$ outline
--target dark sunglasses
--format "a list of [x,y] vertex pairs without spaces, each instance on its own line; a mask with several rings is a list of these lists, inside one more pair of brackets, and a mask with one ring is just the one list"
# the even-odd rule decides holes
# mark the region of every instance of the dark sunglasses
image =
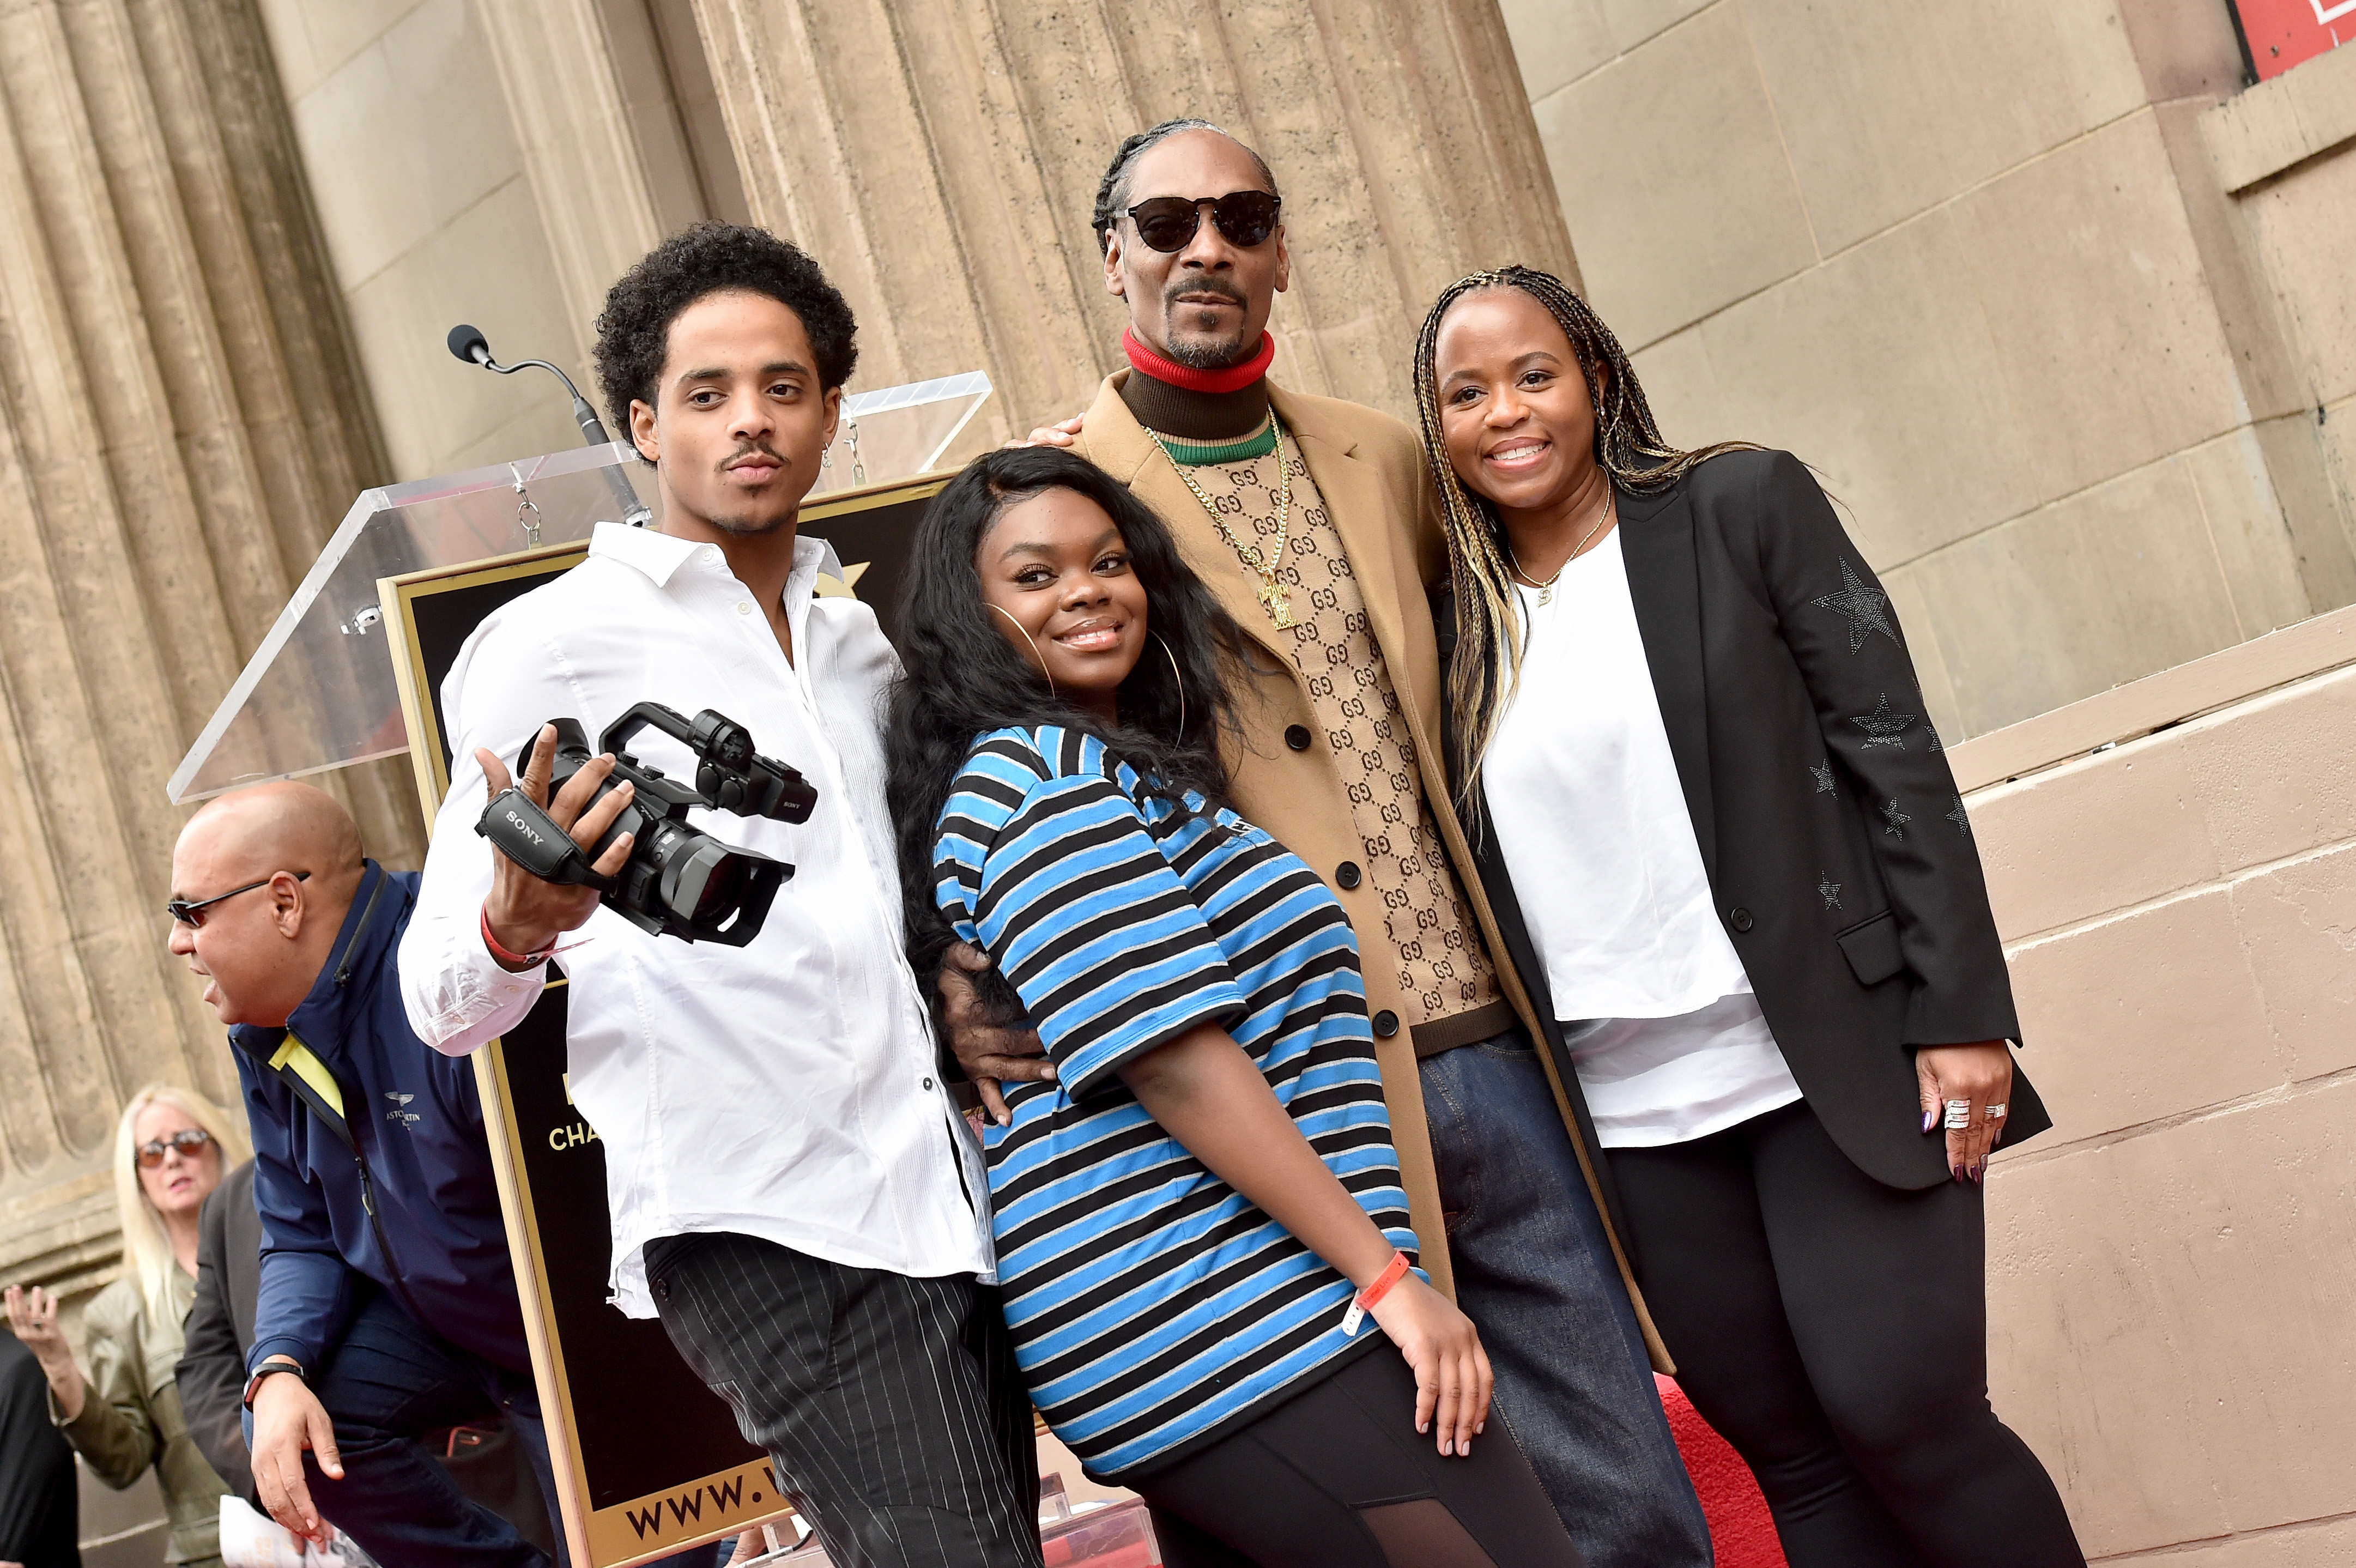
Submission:
[[1210,206],[1214,226],[1224,238],[1239,248],[1249,249],[1263,243],[1277,228],[1280,208],[1280,198],[1261,190],[1240,190],[1216,198],[1188,199],[1173,196],[1151,198],[1126,209],[1141,241],[1154,251],[1168,253],[1182,250],[1197,235],[1203,206]]
[[211,1135],[204,1130],[190,1128],[175,1133],[167,1138],[150,1142],[138,1147],[135,1157],[142,1167],[154,1168],[161,1165],[169,1151],[177,1150],[186,1157],[193,1159],[212,1142]]
[[[193,901],[178,898],[168,900],[165,908],[172,919],[193,928],[202,928],[203,911],[212,905],[268,885],[277,874],[205,899]],[[292,874],[297,882],[305,881],[309,874],[305,871]]]

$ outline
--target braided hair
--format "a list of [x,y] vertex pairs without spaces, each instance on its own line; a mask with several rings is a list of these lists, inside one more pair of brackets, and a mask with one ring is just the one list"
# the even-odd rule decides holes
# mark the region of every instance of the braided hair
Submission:
[[1130,203],[1130,183],[1136,163],[1149,148],[1173,135],[1190,131],[1208,131],[1230,140],[1253,159],[1271,196],[1280,195],[1272,172],[1258,153],[1216,124],[1199,118],[1180,118],[1166,121],[1123,139],[1100,181],[1091,219],[1101,254],[1108,252],[1111,233]]
[[1442,292],[1429,311],[1417,339],[1413,371],[1419,424],[1445,521],[1458,637],[1446,675],[1448,700],[1459,721],[1448,761],[1460,818],[1477,832],[1476,792],[1483,758],[1518,683],[1524,640],[1502,523],[1491,501],[1467,489],[1450,462],[1442,435],[1436,361],[1437,333],[1449,311],[1467,295],[1495,288],[1517,288],[1540,303],[1560,326],[1580,365],[1596,414],[1595,454],[1612,486],[1640,495],[1666,489],[1699,462],[1725,452],[1759,449],[1752,443],[1730,441],[1687,452],[1665,442],[1622,345],[1582,297],[1553,274],[1517,264],[1463,277]]

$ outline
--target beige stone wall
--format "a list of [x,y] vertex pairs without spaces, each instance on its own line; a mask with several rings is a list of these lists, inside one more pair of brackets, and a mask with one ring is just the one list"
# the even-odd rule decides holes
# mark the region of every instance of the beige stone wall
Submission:
[[471,0],[259,0],[327,244],[334,285],[347,310],[365,377],[379,411],[391,478],[412,479],[579,444],[562,391],[540,371],[503,379],[459,364],[444,347],[448,328],[463,320],[482,328],[501,360],[545,357],[582,378],[585,327],[565,292],[534,198],[488,35]]
[[2021,1006],[2024,1057],[2057,1125],[2019,1152],[1998,1154],[1989,1179],[1991,1399],[2056,1475],[2090,1555],[2101,1561],[2177,1548],[2170,1563],[2309,1568],[2356,1558],[2356,609],[2345,609],[1954,749],[1960,783],[2019,773],[1966,793]]
[[1009,0],[984,7],[942,0],[694,0],[752,212],[814,252],[844,288],[862,318],[862,386],[986,369],[1000,391],[969,433],[975,446],[1080,410],[1118,358],[1124,313],[1104,294],[1089,217],[1098,179],[1121,137],[1170,116],[1208,117],[1257,146],[1278,175],[1296,269],[1271,325],[1280,344],[1275,373],[1285,384],[1409,413],[1408,359],[1423,308],[1440,287],[1468,269],[1526,256],[1569,271],[1574,265],[1526,105],[1497,85],[1513,81],[1512,53],[1494,0],[1389,6],[1331,0],[1247,0],[1141,7],[1111,0]]
[[[2222,2],[2047,0],[1899,6],[1878,0],[1505,0],[1505,16],[1593,300],[1629,346],[1672,440],[1748,437],[1794,450],[1820,469],[1908,620],[1932,713],[1950,733],[1978,734],[2356,599],[2356,443],[2348,400],[2355,129],[2308,128],[2308,162],[2256,185],[2220,178],[2201,116],[2237,88],[2238,64]],[[2349,102],[2353,58],[2299,68],[2255,94]]]
[[2356,494],[2356,53],[2335,50],[2224,103],[2201,111],[2196,123],[2202,147],[2244,226],[2248,248],[2270,285],[2291,360],[2286,377],[2298,399],[2297,424],[2311,428],[2325,454],[2326,483],[2341,498]]
[[1462,270],[1525,256],[1577,274],[1526,104],[1493,86],[1514,79],[1513,51],[1493,0],[1400,9],[1306,0],[1141,11],[1106,0],[1075,8],[1037,0],[991,7],[836,0],[812,6],[773,0],[260,0],[395,476],[410,478],[571,444],[563,401],[536,375],[501,381],[448,358],[443,334],[462,318],[481,327],[501,358],[550,357],[589,387],[590,324],[609,282],[663,234],[701,215],[756,220],[809,249],[844,288],[862,320],[860,389],[986,369],[999,389],[963,444],[971,450],[1082,407],[1117,359],[1122,313],[1102,289],[1087,215],[1103,166],[1121,135],[1173,114],[1215,118],[1261,147],[1285,185],[1296,279],[1274,322],[1286,381],[1408,413],[1407,359],[1424,302]]
[[[380,478],[382,459],[322,260],[293,138],[257,18],[248,6],[170,0],[37,0],[0,7],[0,1282],[38,1279],[85,1291],[108,1275],[117,1250],[105,1162],[117,1110],[141,1084],[161,1078],[233,1101],[236,1082],[218,1026],[165,942],[169,852],[183,815],[166,802],[165,781],[359,488]],[[421,844],[413,800],[396,771],[359,768],[338,780],[379,853],[411,857]]]

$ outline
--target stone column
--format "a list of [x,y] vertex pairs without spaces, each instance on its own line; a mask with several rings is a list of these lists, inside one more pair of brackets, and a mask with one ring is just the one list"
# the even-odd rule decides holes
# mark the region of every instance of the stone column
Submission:
[[[164,782],[359,488],[382,478],[382,460],[319,246],[274,71],[251,0],[12,0],[0,14],[0,1277],[94,1284],[114,1256],[106,1166],[112,1120],[132,1090],[159,1078],[232,1103],[237,1084],[218,1025],[164,943],[170,847],[185,814],[166,803]],[[423,840],[404,768],[380,767],[335,777],[380,858],[414,865]]]
[[[662,16],[663,0],[476,0],[476,12],[486,36],[558,279],[563,311],[573,333],[573,363],[584,392],[614,424],[593,383],[594,323],[614,282],[665,236],[705,217],[725,215],[741,203],[732,169],[704,167],[690,124],[693,104],[680,101],[707,81],[701,46],[688,15]],[[693,58],[673,58],[682,42]],[[626,428],[609,433],[626,441]]]
[[[558,275],[567,319],[574,329],[574,364],[587,370],[594,339],[593,323],[612,281],[655,245],[663,231],[624,91],[619,60],[594,0],[477,0],[477,12],[486,33]],[[630,57],[643,66],[650,50],[642,43]],[[583,388],[594,403],[603,401],[585,380]]]
[[1119,138],[1165,118],[1192,114],[1219,123],[1262,152],[1279,177],[1296,268],[1274,317],[1282,382],[1410,414],[1408,357],[1421,314],[1439,289],[1464,271],[1520,260],[1576,277],[1571,248],[1494,0],[1404,5],[1354,0],[1185,0],[1149,8],[1104,0],[695,0],[696,12],[755,217],[810,250],[844,288],[862,319],[862,387],[986,368],[999,390],[969,440],[976,445],[1081,409],[1116,362],[1124,312],[1104,292],[1089,217],[1098,180]]

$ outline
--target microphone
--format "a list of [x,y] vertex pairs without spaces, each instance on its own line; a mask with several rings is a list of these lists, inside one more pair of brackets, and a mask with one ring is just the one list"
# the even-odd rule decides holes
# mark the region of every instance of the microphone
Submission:
[[[594,411],[564,371],[553,363],[539,360],[529,360],[503,366],[494,360],[483,332],[470,324],[455,325],[446,337],[446,345],[455,358],[501,375],[509,375],[525,368],[541,368],[558,377],[572,397],[574,418],[588,446],[605,446],[613,443]],[[604,471],[623,510],[623,521],[634,527],[646,527],[651,521],[651,513],[616,468],[609,466]]]

